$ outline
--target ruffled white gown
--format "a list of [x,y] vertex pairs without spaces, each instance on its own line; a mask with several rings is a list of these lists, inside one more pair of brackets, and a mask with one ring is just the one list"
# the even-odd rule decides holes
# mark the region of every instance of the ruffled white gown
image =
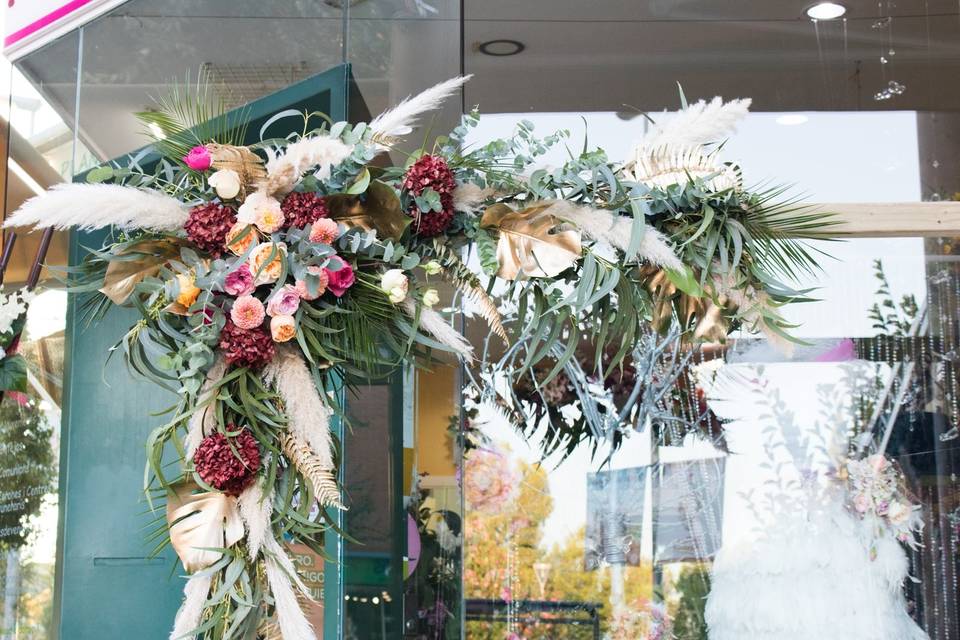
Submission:
[[713,569],[712,589],[705,606],[710,640],[929,640],[928,635],[908,616],[902,586],[908,572],[908,559],[899,542],[887,532],[877,535],[875,526],[853,517],[835,497],[812,509],[800,508],[783,513],[758,541],[736,545],[724,546],[717,555]]

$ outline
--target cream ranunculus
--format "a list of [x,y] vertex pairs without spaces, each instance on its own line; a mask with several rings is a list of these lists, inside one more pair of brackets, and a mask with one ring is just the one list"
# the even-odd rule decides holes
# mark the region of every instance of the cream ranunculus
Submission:
[[209,176],[208,181],[209,185],[213,187],[218,196],[223,200],[230,200],[235,198],[239,195],[241,187],[241,182],[240,177],[236,171],[229,169],[223,169],[215,172]]
[[439,303],[440,299],[439,295],[438,290],[434,288],[431,288],[426,290],[423,294],[422,299],[424,305],[428,307],[432,307]]
[[887,516],[891,523],[898,525],[906,523],[909,519],[912,512],[912,508],[909,504],[905,504],[901,502],[895,501],[888,506]]
[[401,269],[390,269],[381,276],[381,288],[387,293],[389,298],[392,303],[397,304],[404,301],[406,298],[409,286],[408,278]]

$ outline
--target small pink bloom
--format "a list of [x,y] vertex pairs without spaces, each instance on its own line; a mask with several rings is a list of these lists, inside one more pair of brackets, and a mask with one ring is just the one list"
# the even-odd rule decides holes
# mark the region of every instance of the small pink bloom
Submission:
[[255,287],[253,274],[247,264],[243,264],[225,277],[224,286],[224,291],[229,294],[235,296],[240,296],[247,295],[253,292]]
[[290,315],[276,315],[271,320],[270,325],[272,338],[276,342],[285,342],[291,340],[296,334],[296,325],[294,317]]
[[265,310],[262,302],[253,296],[245,295],[240,297],[235,301],[231,311],[231,319],[238,328],[247,330],[255,328],[261,325],[265,317]]
[[339,225],[333,220],[326,218],[322,218],[312,223],[309,239],[313,243],[332,244],[339,236]]
[[316,299],[326,291],[328,284],[329,278],[326,270],[316,266],[309,266],[307,269],[308,273],[318,276],[319,281],[316,295],[311,295],[309,291],[306,281],[302,280],[297,280],[295,286],[297,291],[302,299],[308,301]]
[[858,513],[864,514],[869,511],[871,504],[870,500],[866,495],[860,494],[855,497],[854,502],[854,507]]
[[337,297],[341,297],[355,282],[355,275],[350,264],[341,260],[342,267],[338,270],[334,271],[325,268],[328,278],[328,290]]
[[190,151],[183,159],[187,166],[191,169],[197,171],[205,171],[210,168],[212,162],[212,158],[205,146],[195,146]]
[[269,299],[266,310],[268,315],[272,316],[285,315],[292,315],[297,311],[300,301],[300,294],[295,286],[291,285],[284,285]]

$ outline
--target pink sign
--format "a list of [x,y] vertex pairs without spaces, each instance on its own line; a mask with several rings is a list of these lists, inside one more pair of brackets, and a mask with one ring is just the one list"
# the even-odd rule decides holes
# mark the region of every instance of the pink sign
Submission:
[[123,3],[124,0],[6,0],[5,19],[4,52],[8,57],[15,58],[30,50],[37,48],[93,19],[111,8]]

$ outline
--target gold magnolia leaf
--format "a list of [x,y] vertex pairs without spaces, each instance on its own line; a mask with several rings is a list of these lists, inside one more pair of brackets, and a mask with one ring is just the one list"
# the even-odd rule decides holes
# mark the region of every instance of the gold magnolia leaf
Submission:
[[137,284],[148,278],[158,274],[163,264],[180,255],[181,242],[170,239],[164,240],[146,240],[127,247],[119,255],[142,254],[139,258],[124,260],[114,260],[109,263],[106,270],[103,285],[99,290],[115,304],[122,305],[133,292]]
[[241,190],[237,197],[240,200],[244,200],[247,194],[254,191],[267,177],[267,171],[263,159],[249,148],[244,146],[225,145],[214,143],[208,143],[205,147],[211,155],[213,170],[234,170],[240,178]]
[[730,324],[728,316],[732,304],[726,296],[719,296],[716,303],[710,295],[702,297],[692,296],[679,290],[662,269],[648,265],[641,269],[641,276],[653,299],[651,325],[658,331],[664,331],[670,326],[675,310],[685,331],[692,328],[692,332],[684,335],[691,335],[695,341],[724,342],[729,332]]
[[498,276],[509,281],[525,277],[553,277],[575,264],[582,252],[580,231],[564,227],[561,221],[545,211],[551,204],[539,204],[517,212],[501,202],[485,209],[480,223],[481,227],[497,230],[499,235],[497,249],[499,267]]
[[366,230],[375,230],[380,238],[396,240],[400,238],[412,219],[403,211],[400,200],[393,188],[379,180],[373,180],[362,195],[338,194],[330,196],[326,199],[331,219],[348,225]]
[[244,526],[240,517],[236,498],[223,493],[202,491],[195,482],[189,480],[175,484],[168,490],[167,519],[171,543],[188,573],[192,573],[212,565],[222,554],[211,549],[230,547],[244,537]]

